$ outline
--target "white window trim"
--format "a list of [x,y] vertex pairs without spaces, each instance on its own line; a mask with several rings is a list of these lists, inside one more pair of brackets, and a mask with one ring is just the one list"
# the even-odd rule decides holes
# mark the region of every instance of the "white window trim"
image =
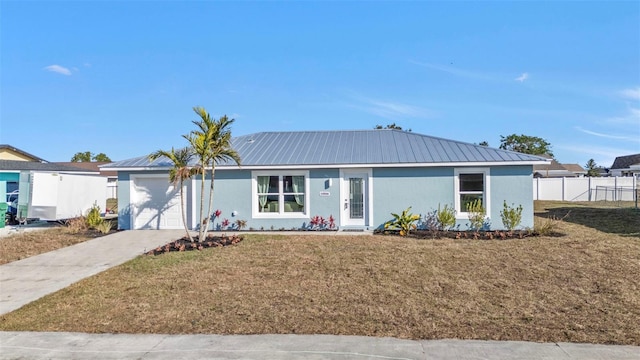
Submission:
[[483,173],[483,178],[484,191],[483,194],[483,201],[486,212],[486,217],[489,217],[491,213],[490,179],[490,168],[454,168],[454,205],[456,212],[456,219],[462,220],[463,219],[468,219],[469,212],[461,212],[459,175],[462,174],[474,174]]
[[[310,198],[309,194],[310,186],[309,171],[293,170],[290,171],[282,170],[276,171],[252,171],[251,191],[252,203],[252,218],[269,219],[279,219],[302,218],[309,218],[309,206]],[[304,176],[305,180],[304,203],[304,210],[302,213],[298,212],[284,212],[284,206],[279,206],[280,212],[276,213],[271,213],[259,212],[257,177],[260,176]]]

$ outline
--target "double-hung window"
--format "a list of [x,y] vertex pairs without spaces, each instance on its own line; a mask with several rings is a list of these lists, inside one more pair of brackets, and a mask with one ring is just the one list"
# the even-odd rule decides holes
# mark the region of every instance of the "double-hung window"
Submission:
[[467,169],[455,169],[454,179],[455,197],[455,208],[457,212],[458,218],[467,218],[469,205],[475,201],[479,201],[485,209],[487,214],[489,214],[489,168],[469,168]]
[[277,173],[277,172],[261,172],[254,172],[252,176],[253,180],[253,213],[254,217],[305,217],[307,212],[308,192],[308,172],[302,172],[298,171]]

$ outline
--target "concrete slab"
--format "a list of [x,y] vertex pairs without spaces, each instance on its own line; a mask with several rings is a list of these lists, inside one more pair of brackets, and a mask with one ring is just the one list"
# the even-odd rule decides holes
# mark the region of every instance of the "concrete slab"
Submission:
[[52,293],[83,279],[123,263],[151,249],[182,237],[184,232],[180,230],[140,230],[138,231],[124,231],[91,240],[78,244],[6,264],[0,266],[0,314],[4,314],[17,309],[48,294]]
[[429,359],[455,360],[502,359],[542,359],[553,360],[576,359],[608,359],[615,360],[638,359],[640,348],[632,346],[617,346],[586,344],[565,344],[500,341],[430,340],[416,341],[390,338],[326,335],[165,335],[143,334],[92,334],[70,333],[0,332],[0,359],[16,359],[20,358],[37,359],[148,359],[156,360],[169,359],[252,359],[271,360],[310,359],[314,360],[341,359],[384,359],[388,360]]

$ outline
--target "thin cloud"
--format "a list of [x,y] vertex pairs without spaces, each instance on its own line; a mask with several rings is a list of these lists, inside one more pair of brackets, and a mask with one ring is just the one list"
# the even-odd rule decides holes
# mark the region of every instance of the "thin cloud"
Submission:
[[493,80],[493,77],[488,75],[484,73],[470,71],[455,67],[451,66],[436,64],[419,62],[413,60],[409,60],[410,63],[431,69],[451,74],[459,77],[475,79],[486,80]]
[[433,116],[432,112],[425,108],[398,102],[383,100],[373,99],[361,96],[354,96],[354,99],[361,103],[357,104],[351,104],[350,106],[381,117],[391,119],[405,118],[409,117],[416,118],[425,118]]
[[634,108],[629,108],[627,114],[622,116],[608,118],[606,121],[607,123],[611,124],[634,125],[640,128],[640,109]]
[[529,74],[525,72],[526,73],[522,73],[522,75],[514,79],[514,80],[519,82],[523,82],[529,78]]
[[636,87],[636,88],[625,89],[621,91],[620,90],[620,95],[625,98],[633,100],[640,100],[640,87]]
[[616,135],[601,133],[584,129],[580,127],[575,127],[575,129],[584,133],[595,136],[604,138],[629,141],[637,142],[639,141],[637,137],[633,137]]
[[57,73],[68,76],[71,76],[72,74],[71,70],[62,66],[54,64],[55,65],[50,65],[43,68],[48,71]]
[[584,158],[593,158],[599,166],[609,167],[612,165],[615,158],[622,155],[637,153],[637,149],[605,147],[588,145],[572,145],[574,144],[564,145],[561,144],[553,147],[555,148],[567,150],[579,154]]

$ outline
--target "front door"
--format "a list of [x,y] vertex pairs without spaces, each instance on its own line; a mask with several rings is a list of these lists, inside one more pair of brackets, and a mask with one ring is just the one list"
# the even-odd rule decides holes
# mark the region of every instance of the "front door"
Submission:
[[368,181],[369,177],[366,172],[350,172],[344,171],[342,178],[342,214],[341,223],[345,226],[366,226],[368,222]]

